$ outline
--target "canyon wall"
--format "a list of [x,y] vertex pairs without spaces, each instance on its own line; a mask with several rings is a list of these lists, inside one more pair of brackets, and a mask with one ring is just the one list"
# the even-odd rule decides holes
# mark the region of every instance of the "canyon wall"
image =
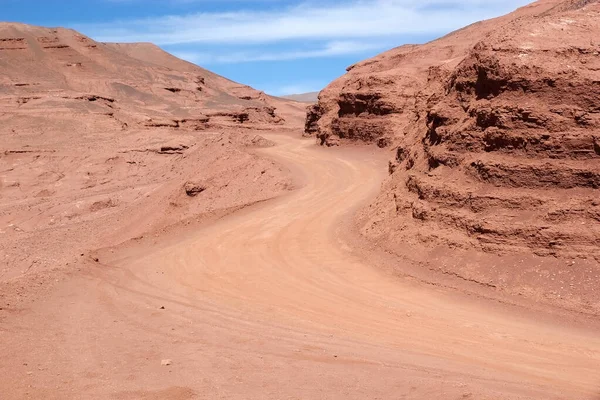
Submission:
[[[363,234],[391,250],[424,259],[445,251],[434,268],[493,285],[503,276],[510,281],[533,271],[513,262],[529,259],[531,264],[547,263],[550,258],[562,269],[592,285],[600,259],[600,30],[600,4],[596,1],[539,1],[506,16],[472,25],[428,44],[403,46],[348,68],[348,73],[321,92],[318,102],[308,112],[305,133],[318,137],[318,142],[329,146],[351,141],[371,142],[391,150],[389,177],[378,197],[362,216]],[[502,265],[496,273],[481,265],[466,267],[468,261],[478,257]],[[580,262],[591,268],[581,275]]]

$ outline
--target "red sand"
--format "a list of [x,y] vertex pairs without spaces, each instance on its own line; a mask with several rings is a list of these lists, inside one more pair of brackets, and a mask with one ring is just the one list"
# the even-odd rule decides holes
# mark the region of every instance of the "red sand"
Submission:
[[[561,270],[539,265],[535,279],[516,272],[532,268],[531,260],[501,253],[512,246],[533,246],[517,236],[503,247],[485,247],[479,237],[466,237],[444,219],[493,209],[505,216],[505,196],[520,211],[526,207],[519,199],[540,196],[541,188],[530,183],[520,197],[502,181],[477,180],[481,210],[462,210],[461,195],[469,192],[465,164],[441,165],[450,150],[463,157],[453,124],[474,118],[454,106],[479,107],[483,99],[473,98],[472,68],[487,68],[485,47],[466,55],[472,44],[455,39],[457,58],[431,74],[455,78],[446,95],[439,95],[439,78],[426,87],[439,97],[437,115],[418,102],[414,112],[424,119],[421,127],[403,120],[408,114],[372,112],[398,106],[389,99],[426,102],[399,79],[395,91],[382,91],[377,100],[362,95],[363,89],[336,92],[345,81],[366,83],[374,90],[397,77],[387,67],[398,63],[402,49],[381,56],[382,64],[365,62],[321,94],[320,107],[335,107],[336,97],[343,98],[345,116],[328,109],[322,116],[320,128],[371,132],[380,145],[408,149],[389,165],[392,177],[386,178],[388,153],[370,145],[326,149],[301,136],[305,104],[270,97],[173,57],[148,44],[100,44],[69,30],[0,23],[1,144],[0,163],[0,398],[5,399],[524,399],[596,399],[600,391],[600,342],[596,303],[586,309],[599,280],[576,289],[583,297],[543,297],[572,276],[578,286],[597,273],[578,260]],[[506,148],[500,165],[529,165],[546,158]],[[533,81],[524,71],[501,67],[497,75],[508,80]],[[434,51],[423,65],[402,72],[420,86]],[[468,263],[448,249],[449,238],[468,246]],[[386,124],[408,130],[405,137],[376,131]],[[511,17],[469,27],[482,34]],[[525,16],[549,8],[548,1],[518,12]],[[471,126],[469,133],[473,147],[481,143],[481,133]],[[566,180],[586,194],[592,193],[576,179]],[[541,101],[534,104],[534,116],[545,112]],[[429,171],[428,158],[441,164]],[[484,100],[501,109],[494,96]],[[521,270],[505,265],[521,261]],[[568,189],[554,184],[556,193]],[[545,58],[529,48],[532,57]]]

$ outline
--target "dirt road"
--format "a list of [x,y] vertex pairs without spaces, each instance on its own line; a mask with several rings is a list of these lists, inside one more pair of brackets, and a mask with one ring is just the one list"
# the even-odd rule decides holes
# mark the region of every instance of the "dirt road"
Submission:
[[600,336],[595,332],[513,314],[508,308],[484,305],[392,276],[376,266],[366,253],[352,248],[346,240],[347,220],[356,207],[374,195],[381,181],[381,163],[368,151],[338,149],[330,151],[316,147],[313,141],[273,135],[278,146],[263,151],[290,168],[299,181],[299,189],[283,197],[247,208],[196,230],[170,238],[157,238],[121,249],[102,251],[97,265],[59,285],[51,296],[18,315],[7,318],[0,327],[0,399],[11,399],[385,399],[597,399],[600,392]]

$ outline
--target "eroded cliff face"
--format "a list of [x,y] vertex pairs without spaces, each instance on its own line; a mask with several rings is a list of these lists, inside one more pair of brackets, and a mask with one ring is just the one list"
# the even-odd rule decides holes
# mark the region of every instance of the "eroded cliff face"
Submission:
[[[560,0],[541,0],[502,17],[476,23],[449,34],[435,41],[422,45],[404,45],[347,68],[348,73],[333,82],[319,94],[319,102],[307,110],[306,133],[317,137],[324,144],[333,145],[345,140],[359,140],[378,143],[382,146],[393,144],[415,124],[420,122],[421,114],[446,92],[448,78],[479,42],[511,22],[542,15],[547,12],[559,13],[558,7],[567,4]],[[567,5],[576,6],[581,2],[573,1]]]
[[[376,142],[383,147],[389,145],[393,139],[402,135],[404,130],[415,118],[419,100],[424,96],[421,92],[427,84],[427,73],[432,59],[423,57],[430,51],[422,52],[419,46],[402,46],[380,56],[377,61],[366,61],[348,68],[348,74],[335,81],[319,94],[319,102],[310,108],[307,115],[306,133],[316,136],[322,144],[333,145],[338,144],[340,140],[359,140],[369,142]],[[450,56],[456,50],[451,47],[439,50]]]
[[[321,93],[319,103],[309,110],[306,133],[317,135],[321,143],[331,145],[348,140],[373,142],[394,152],[389,167],[390,176],[378,198],[363,215],[364,234],[393,249],[423,245],[426,252],[439,248],[465,253],[480,249],[485,254],[506,256],[516,254],[585,259],[597,266],[600,256],[600,36],[600,5],[598,1],[540,1],[501,18],[473,25],[424,46],[405,46],[359,64]],[[484,281],[489,271],[480,272],[470,274]]]

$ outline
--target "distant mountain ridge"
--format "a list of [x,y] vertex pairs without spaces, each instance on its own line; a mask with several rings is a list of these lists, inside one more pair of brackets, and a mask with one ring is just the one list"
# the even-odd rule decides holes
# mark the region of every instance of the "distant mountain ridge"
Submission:
[[318,99],[319,92],[306,92],[308,93],[297,94],[287,95],[285,96],[281,96],[282,98],[301,102],[311,103],[315,103],[319,100]]

